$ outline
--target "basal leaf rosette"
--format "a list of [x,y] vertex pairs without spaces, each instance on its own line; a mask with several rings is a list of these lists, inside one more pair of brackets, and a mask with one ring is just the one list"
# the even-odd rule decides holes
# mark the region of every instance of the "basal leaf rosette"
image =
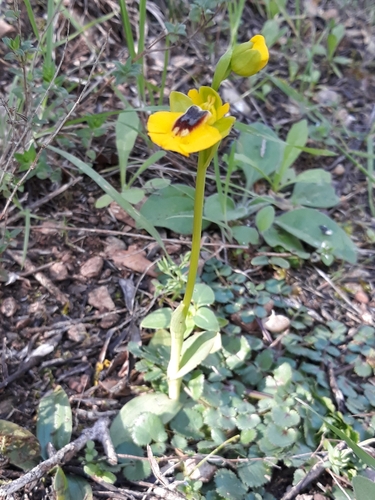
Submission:
[[229,103],[223,104],[219,94],[210,87],[202,87],[198,89],[189,90],[188,95],[178,92],[170,92],[170,111],[162,111],[152,114],[149,118],[147,125],[148,134],[153,142],[164,149],[177,152],[185,156],[208,149],[218,143],[229,134],[236,118],[229,116],[225,116],[229,111]]

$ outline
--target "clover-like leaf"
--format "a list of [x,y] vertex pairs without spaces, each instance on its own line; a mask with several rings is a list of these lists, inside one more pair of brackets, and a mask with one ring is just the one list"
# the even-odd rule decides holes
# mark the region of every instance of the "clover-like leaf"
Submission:
[[242,500],[245,496],[247,492],[247,489],[244,485],[238,478],[235,473],[229,470],[219,470],[215,476],[215,482],[217,490],[220,496],[228,500]]
[[287,407],[276,406],[271,410],[271,415],[274,423],[282,427],[290,427],[298,425],[300,421],[300,417],[298,413],[294,410]]
[[284,448],[292,445],[296,441],[297,437],[297,431],[293,428],[284,428],[274,424],[268,424],[266,431],[266,436],[270,442],[274,445],[278,447]]
[[237,427],[241,430],[249,430],[255,428],[261,421],[259,415],[255,414],[242,414],[237,416]]
[[[123,474],[126,479],[133,481],[141,480],[147,478],[151,472],[151,468],[149,462],[146,460],[138,460],[135,458],[123,458],[119,457],[119,461],[123,466]],[[123,442],[115,448],[117,454],[131,455],[137,457],[144,457],[143,449],[133,443],[128,441],[129,442]]]
[[200,439],[205,436],[201,430],[200,430],[203,425],[203,418],[201,414],[197,411],[190,408],[184,408],[177,414],[175,418],[170,421],[170,426],[173,430],[181,435],[186,437],[190,439]]
[[166,441],[168,437],[163,424],[160,418],[156,415],[150,412],[146,412],[138,416],[138,417],[134,422],[131,428],[131,434],[133,439],[135,443],[141,446],[144,446],[151,443],[153,441],[158,442],[162,442]]
[[237,472],[243,483],[247,486],[252,488],[259,487],[269,482],[270,478],[270,468],[262,461],[252,461],[247,464],[242,466],[242,465],[238,467]]

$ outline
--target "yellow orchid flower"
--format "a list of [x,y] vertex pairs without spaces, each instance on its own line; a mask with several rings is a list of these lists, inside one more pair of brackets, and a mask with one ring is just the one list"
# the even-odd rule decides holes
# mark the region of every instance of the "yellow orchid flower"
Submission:
[[269,58],[269,52],[266,44],[265,39],[262,35],[256,35],[250,39],[250,41],[236,46],[234,47],[230,63],[231,70],[235,73],[243,77],[248,77],[257,73],[267,65]]
[[177,152],[185,156],[207,149],[216,144],[229,134],[235,119],[234,117],[225,117],[229,110],[229,104],[223,104],[219,94],[209,87],[202,87],[198,90],[193,89],[188,92],[188,96],[178,92],[172,92],[170,96],[170,111],[162,111],[154,113],[149,117],[147,125],[148,134],[153,142],[164,149]]

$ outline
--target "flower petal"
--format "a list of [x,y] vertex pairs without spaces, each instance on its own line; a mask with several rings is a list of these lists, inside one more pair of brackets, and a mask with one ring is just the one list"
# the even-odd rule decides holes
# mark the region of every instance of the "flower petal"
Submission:
[[152,134],[160,134],[171,133],[174,124],[179,117],[184,114],[181,112],[177,112],[161,111],[153,114],[149,117],[147,125],[148,132]]

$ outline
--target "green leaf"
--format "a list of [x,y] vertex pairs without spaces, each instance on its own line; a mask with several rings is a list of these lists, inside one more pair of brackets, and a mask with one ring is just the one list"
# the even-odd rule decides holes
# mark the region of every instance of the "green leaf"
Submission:
[[104,194],[97,199],[95,203],[95,208],[100,209],[100,208],[104,208],[111,204],[113,200],[112,197],[106,194]]
[[227,196],[225,197],[216,193],[207,198],[205,201],[204,210],[204,215],[207,220],[215,223],[221,225],[229,221],[234,221],[242,218],[246,216],[247,212],[246,208],[243,206],[237,207],[233,199]]
[[363,360],[359,359],[355,362],[354,369],[355,372],[358,376],[366,378],[371,376],[373,372],[373,370],[371,366]]
[[143,199],[145,195],[145,191],[142,189],[138,188],[134,187],[136,188],[126,188],[122,191],[121,196],[128,202],[134,205],[138,203]]
[[39,442],[36,437],[26,429],[12,422],[4,420],[0,420],[0,432],[1,454],[7,458],[11,464],[26,471],[31,469],[39,464],[40,450]]
[[[61,467],[57,466],[56,472],[53,479],[52,485],[56,500],[70,500],[71,497],[69,496],[68,489],[68,483],[65,475]],[[79,500],[78,497],[77,500]]]
[[57,386],[52,393],[42,398],[38,407],[37,424],[37,435],[41,448],[42,457],[47,460],[48,456],[46,445],[51,442],[57,451],[70,442],[72,430],[72,414],[69,400],[67,395],[61,386]]
[[[184,185],[175,184],[162,189],[151,195],[141,208],[140,212],[147,220],[155,226],[167,228],[180,234],[191,234],[193,226],[194,200],[194,190]],[[203,220],[203,229],[209,225],[209,221]]]
[[230,72],[230,65],[233,49],[229,48],[219,60],[216,66],[214,75],[212,83],[212,88],[217,91],[219,88],[222,81],[226,79]]
[[270,442],[274,445],[282,448],[290,446],[296,441],[298,435],[296,429],[292,428],[287,429],[274,424],[269,424],[266,429],[265,435]]
[[302,120],[299,122],[294,124],[289,131],[286,140],[286,148],[285,146],[281,167],[274,176],[273,185],[275,189],[278,189],[280,182],[288,170],[298,157],[301,153],[301,147],[304,147],[307,141],[308,137],[308,129],[307,120]]
[[275,215],[275,211],[272,205],[263,208],[258,212],[257,212],[255,221],[258,229],[261,233],[267,230],[272,226],[274,219]]
[[291,202],[296,205],[302,205],[310,207],[325,208],[329,208],[338,204],[340,200],[337,196],[333,187],[333,186],[327,183],[317,183],[297,182],[294,187]]
[[257,433],[255,429],[250,429],[246,430],[242,430],[240,436],[240,441],[243,445],[247,445],[254,441],[257,435]]
[[299,239],[288,232],[279,227],[272,225],[268,230],[263,232],[262,235],[268,245],[272,247],[276,247],[279,246],[303,259],[307,259],[310,255],[309,253],[305,251]]
[[211,287],[203,283],[197,283],[194,288],[192,299],[194,303],[197,307],[200,307],[213,304],[215,301],[215,296],[214,292]]
[[164,424],[168,423],[177,413],[181,407],[180,403],[177,401],[169,399],[167,395],[160,393],[152,393],[136,397],[131,400],[124,405],[112,423],[110,430],[111,439],[115,447],[129,440],[129,430],[133,425],[136,418],[145,412],[145,409],[150,408],[154,414],[159,416]]
[[258,257],[254,257],[251,261],[251,264],[254,266],[261,266],[268,265],[269,261],[269,258],[266,256],[256,256]]
[[[140,460],[128,458],[123,458],[119,457],[119,463],[124,464],[123,469],[123,474],[125,478],[131,481],[137,481],[142,480],[148,477],[151,473],[151,468],[149,462],[145,460]],[[119,454],[129,455],[141,457],[145,457],[143,451],[138,445],[128,441],[127,442],[123,442],[116,447],[116,453]]]
[[137,223],[141,227],[145,229],[150,235],[154,237],[164,251],[165,250],[165,246],[159,234],[151,223],[129,203],[122,198],[121,194],[116,191],[106,180],[91,167],[74,156],[58,148],[51,146],[47,148],[65,158],[73,164],[100,186],[106,194],[110,195]]
[[356,500],[367,500],[375,498],[375,483],[369,479],[365,477],[359,476],[355,476],[352,481],[355,494]]
[[330,173],[320,168],[310,169],[303,172],[297,175],[294,181],[304,183],[317,183],[330,184],[332,180],[332,177]]
[[68,474],[66,475],[68,491],[69,496],[71,500],[93,500],[93,495],[91,487],[87,480],[78,476]]
[[[347,235],[334,221],[324,214],[309,208],[302,208],[291,211],[275,218],[275,224],[282,228],[296,237],[314,247],[319,249],[327,245],[332,249],[331,252],[336,258],[341,259],[353,264],[357,261],[357,250],[355,245]],[[323,232],[321,227],[325,227],[331,234],[324,234],[328,231]]]
[[217,490],[220,496],[228,500],[242,500],[245,496],[247,492],[247,489],[244,485],[232,471],[228,470],[219,470],[215,476],[215,482]]
[[298,425],[300,421],[300,417],[297,411],[291,409],[287,407],[276,406],[272,408],[271,415],[274,423],[280,426],[285,427],[290,427]]
[[196,326],[197,326],[203,330],[207,330],[219,332],[220,328],[219,323],[214,312],[210,309],[206,307],[200,307],[197,311],[193,316],[193,320]]
[[152,441],[157,442],[162,442],[166,441],[168,437],[165,431],[164,426],[160,418],[156,415],[152,413],[147,412],[142,414],[134,421],[132,426],[131,433],[133,439],[135,443],[141,446],[144,446],[151,443]]
[[191,397],[196,401],[200,399],[203,393],[204,387],[204,383],[205,379],[204,374],[199,370],[195,370],[197,371],[193,372],[191,377],[188,383],[188,387],[191,393]]
[[283,269],[289,269],[290,267],[290,263],[286,259],[279,257],[270,257],[269,262],[271,264],[275,266],[279,267]]
[[264,462],[260,461],[252,461],[245,465],[241,465],[237,468],[237,472],[240,478],[245,485],[251,488],[256,488],[261,486],[265,484],[270,481],[270,468]]
[[349,447],[350,447],[360,460],[370,467],[375,470],[375,458],[370,455],[359,446],[340,429],[331,423],[325,418],[320,415],[309,405],[303,401],[298,398],[296,398],[297,401],[309,409],[312,413],[320,418],[330,430],[336,434],[339,438],[346,442]]
[[272,129],[260,122],[257,122],[250,125],[241,124],[240,128],[241,132],[237,141],[237,153],[235,157],[239,167],[243,170],[246,178],[246,188],[250,189],[256,181],[263,178],[267,179],[274,172],[280,167],[282,157],[285,146],[285,142],[281,141]]
[[116,136],[116,143],[119,161],[121,180],[121,186],[125,187],[125,174],[128,163],[128,160],[137,138],[140,120],[136,111],[125,111],[127,112],[119,113],[115,128]]
[[255,428],[261,421],[260,417],[258,415],[254,413],[255,414],[243,414],[238,416],[237,419],[237,425],[238,429],[243,430],[249,430]]
[[196,440],[200,439],[204,437],[204,433],[200,430],[203,425],[203,418],[201,414],[197,411],[193,409],[187,408],[183,408],[169,424],[172,430],[187,438]]
[[167,307],[168,308],[161,308],[156,310],[149,314],[144,318],[140,324],[141,328],[158,329],[169,328],[171,320],[172,313],[172,309]]
[[234,239],[241,245],[249,245],[247,244],[256,245],[259,243],[259,235],[256,229],[251,227],[243,226],[236,226],[232,228],[232,234]]
[[217,335],[220,335],[215,331],[207,331],[199,333],[193,335],[183,342],[181,357],[180,368],[173,378],[180,378],[196,368],[208,355],[214,346]]

